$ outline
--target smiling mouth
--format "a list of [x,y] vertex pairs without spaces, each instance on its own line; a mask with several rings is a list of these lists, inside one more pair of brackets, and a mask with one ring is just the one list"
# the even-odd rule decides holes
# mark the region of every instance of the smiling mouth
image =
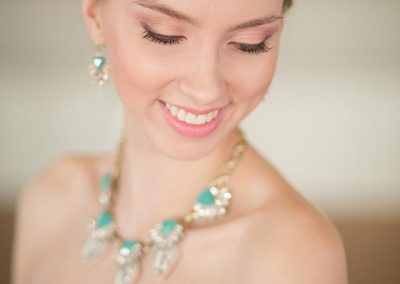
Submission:
[[188,137],[197,138],[206,136],[212,133],[217,127],[222,119],[224,113],[228,105],[224,106],[224,107],[212,109],[204,111],[200,111],[185,107],[176,105],[160,100],[160,105],[163,111],[164,116],[169,124],[175,131],[184,136]]
[[201,114],[197,114],[186,109],[186,110],[180,107],[171,104],[167,102],[165,104],[171,115],[179,120],[188,124],[195,125],[200,125],[211,122],[212,121],[217,117],[219,112],[220,112],[220,109],[216,109],[211,111],[205,112]]

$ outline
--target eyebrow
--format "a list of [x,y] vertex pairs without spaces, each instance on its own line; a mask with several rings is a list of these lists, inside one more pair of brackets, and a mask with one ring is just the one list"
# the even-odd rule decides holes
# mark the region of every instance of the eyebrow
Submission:
[[[132,0],[131,3],[137,4],[141,6],[161,13],[171,17],[191,24],[199,27],[199,21],[188,16],[163,4],[158,3],[154,0]],[[244,29],[261,25],[274,22],[283,19],[283,16],[277,15],[271,15],[267,16],[258,18],[230,27],[227,31],[234,31]]]

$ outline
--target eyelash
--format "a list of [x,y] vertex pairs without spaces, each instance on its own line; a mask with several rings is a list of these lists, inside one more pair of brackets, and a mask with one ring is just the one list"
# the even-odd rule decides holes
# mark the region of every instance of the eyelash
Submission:
[[[180,36],[168,36],[156,33],[153,32],[147,29],[143,32],[143,38],[147,39],[154,42],[161,44],[168,45],[178,44],[182,39],[182,37]],[[238,48],[241,51],[248,54],[256,54],[268,52],[272,47],[270,47],[266,46],[265,42],[269,37],[259,44],[251,45],[240,43],[234,43]]]

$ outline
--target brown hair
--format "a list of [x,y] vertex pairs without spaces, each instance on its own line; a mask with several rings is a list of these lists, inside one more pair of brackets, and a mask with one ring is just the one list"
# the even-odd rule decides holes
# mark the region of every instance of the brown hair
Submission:
[[284,13],[292,6],[293,2],[292,0],[284,0],[283,5],[283,11]]

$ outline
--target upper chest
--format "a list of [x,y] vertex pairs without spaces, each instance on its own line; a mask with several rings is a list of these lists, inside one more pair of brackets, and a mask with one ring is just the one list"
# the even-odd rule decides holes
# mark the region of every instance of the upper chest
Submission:
[[[179,257],[171,272],[162,283],[240,283],[237,276],[241,273],[239,265],[241,257],[250,243],[244,244],[243,239],[247,232],[248,223],[251,222],[251,216],[244,218],[239,218],[216,225],[209,225],[185,231],[185,235],[178,248],[179,252]],[[87,221],[91,216],[77,212],[71,212],[71,218],[58,235],[50,239],[46,248],[37,259],[31,274],[38,280],[31,283],[114,283],[117,266],[115,259],[118,249],[117,244],[112,245],[102,256],[90,263],[86,263],[81,260],[80,253],[87,233],[86,228]],[[149,283],[158,283],[158,279],[152,274],[152,257],[150,253],[144,257],[139,266],[140,276],[136,284]],[[101,209],[95,204],[99,191],[98,187],[94,186],[86,198],[90,208],[97,208],[91,212],[97,212]],[[104,170],[97,170],[93,184],[97,185],[98,174]],[[81,212],[89,212],[82,208]]]

